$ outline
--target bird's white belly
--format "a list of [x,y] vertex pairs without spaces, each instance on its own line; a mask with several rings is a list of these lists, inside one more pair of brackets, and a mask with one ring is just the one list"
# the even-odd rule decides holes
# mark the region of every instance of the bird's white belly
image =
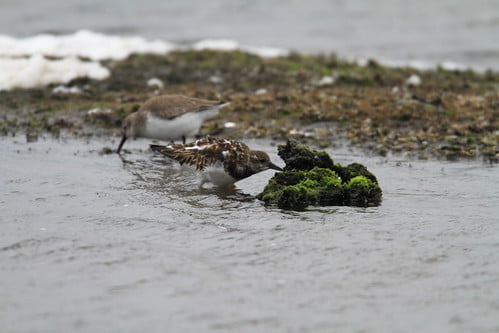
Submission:
[[234,183],[235,179],[226,172],[220,162],[208,167],[202,171],[202,183],[210,182],[217,186],[226,186]]
[[217,110],[208,110],[203,112],[193,113],[188,113],[172,119],[163,119],[149,113],[146,119],[146,123],[143,131],[142,136],[153,139],[169,141],[181,139],[183,137],[192,137],[198,132],[204,120],[216,114]]

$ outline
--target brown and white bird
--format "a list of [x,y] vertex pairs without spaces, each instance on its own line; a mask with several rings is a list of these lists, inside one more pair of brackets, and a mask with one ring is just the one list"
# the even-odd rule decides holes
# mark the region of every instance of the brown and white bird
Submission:
[[206,182],[210,182],[218,186],[227,186],[231,185],[235,182],[267,169],[271,169],[282,171],[280,167],[272,163],[267,153],[262,151],[254,150],[250,150],[246,144],[238,141],[227,139],[208,136],[192,143],[186,144],[172,144],[167,146],[157,145],[151,145],[151,149],[177,161],[182,165],[189,165],[200,171],[202,177],[200,187]]
[[126,140],[130,138],[142,137],[168,141],[172,141],[182,139],[184,144],[187,137],[195,136],[204,121],[215,116],[221,109],[229,104],[216,101],[195,98],[179,95],[162,95],[151,98],[142,105],[138,111],[127,116],[123,121],[122,138],[117,149],[117,153],[119,154]]

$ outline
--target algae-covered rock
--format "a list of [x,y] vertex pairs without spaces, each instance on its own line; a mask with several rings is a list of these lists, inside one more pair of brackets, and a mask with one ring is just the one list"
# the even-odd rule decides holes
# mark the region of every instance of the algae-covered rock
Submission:
[[373,182],[377,184],[378,182],[375,176],[370,172],[369,172],[365,166],[359,163],[353,163],[344,167],[339,164],[335,164],[332,168],[332,170],[336,171],[344,182],[348,182],[349,180],[358,176],[363,176],[367,178]]
[[258,198],[268,203],[276,203],[280,208],[293,209],[302,209],[310,205],[342,205],[345,196],[343,192],[343,187],[339,176],[330,169],[316,167],[309,171],[301,170],[289,170],[278,173],[271,179],[263,192],[259,194]]
[[329,155],[326,152],[313,150],[294,141],[288,141],[287,145],[279,145],[278,150],[278,154],[286,163],[284,170],[291,170],[295,169],[302,170],[310,170],[316,167],[332,169],[333,165],[333,161]]
[[345,192],[348,196],[349,205],[356,206],[368,206],[371,204],[373,205],[380,202],[382,194],[381,190],[377,183],[368,178],[364,176],[357,176],[350,179],[345,186],[346,191]]
[[330,156],[325,152],[311,149],[294,141],[288,141],[286,145],[279,145],[278,154],[286,163],[284,171],[277,173],[269,181],[263,192],[257,195],[257,198],[270,205],[276,205],[280,208],[298,210],[303,209],[310,205],[319,205],[323,206],[338,205],[369,206],[380,205],[382,192],[374,175],[364,166],[358,163],[353,163],[345,167],[334,163]]

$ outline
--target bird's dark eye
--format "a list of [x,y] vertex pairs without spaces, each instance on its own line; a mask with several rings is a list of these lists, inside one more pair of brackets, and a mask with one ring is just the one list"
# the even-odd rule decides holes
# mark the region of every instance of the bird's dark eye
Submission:
[[267,160],[263,159],[258,160],[262,163],[267,162],[265,161]]

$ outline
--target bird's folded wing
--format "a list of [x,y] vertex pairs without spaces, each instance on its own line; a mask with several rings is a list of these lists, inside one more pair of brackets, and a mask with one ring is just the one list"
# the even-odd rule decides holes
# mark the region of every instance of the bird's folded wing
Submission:
[[205,168],[214,164],[218,161],[223,161],[224,157],[221,151],[212,149],[208,149],[211,147],[206,147],[206,149],[198,150],[200,149],[186,149],[184,148],[167,146],[159,151],[168,157],[173,159],[177,161],[182,165],[187,164],[185,165],[194,166],[198,170],[202,170]]

